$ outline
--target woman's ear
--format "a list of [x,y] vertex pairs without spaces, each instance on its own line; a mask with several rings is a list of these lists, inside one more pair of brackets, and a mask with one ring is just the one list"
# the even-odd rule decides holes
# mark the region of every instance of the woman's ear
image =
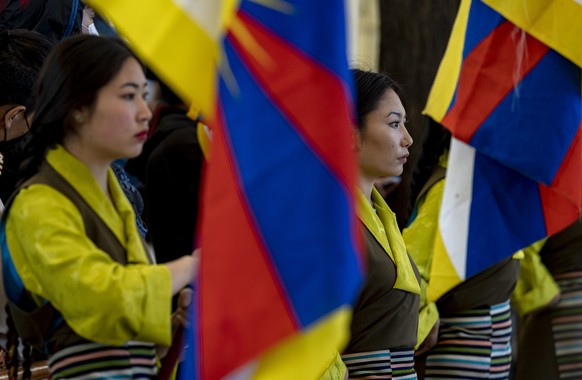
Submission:
[[10,129],[15,123],[22,119],[26,117],[26,108],[23,104],[18,106],[14,107],[7,111],[4,117],[4,121],[5,127],[6,129]]
[[75,110],[72,112],[72,116],[74,123],[78,126],[85,124],[89,119],[89,115],[88,111],[86,107],[83,107],[83,108]]

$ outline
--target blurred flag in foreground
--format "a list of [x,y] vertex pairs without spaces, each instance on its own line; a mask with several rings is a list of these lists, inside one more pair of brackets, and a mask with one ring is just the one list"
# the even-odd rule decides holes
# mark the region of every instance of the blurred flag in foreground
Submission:
[[[187,334],[188,350],[185,354],[184,379],[252,378],[257,379],[313,379],[321,375],[348,340],[351,304],[355,300],[362,277],[353,197],[356,165],[351,146],[351,95],[346,53],[345,5],[343,0],[244,0],[235,6],[230,1],[151,1],[93,0],[93,4],[110,18],[148,64],[166,74],[161,77],[175,86],[186,99],[200,103],[213,134],[210,160],[205,175],[200,238],[202,257],[192,324],[194,331]],[[195,24],[207,14],[219,20],[214,29]],[[213,65],[219,61],[220,69],[215,77]],[[214,92],[205,88],[216,85]]]
[[[504,16],[479,0],[463,0],[443,59],[428,100],[425,112],[453,132],[445,189],[439,221],[440,231],[437,241],[431,278],[435,279],[428,296],[434,300],[462,280],[478,273],[522,248],[571,224],[580,213],[582,163],[580,133],[582,114],[580,54],[582,50],[571,31],[582,31],[582,6],[573,0],[551,1],[553,7],[540,7],[541,1],[484,1],[502,9]],[[551,20],[559,26],[546,33],[540,20]]]
[[220,43],[238,8],[239,0],[86,0],[88,4],[114,24],[116,31],[127,40],[134,51],[146,64],[188,104],[194,104],[197,109],[208,115],[213,107],[216,81],[216,68],[220,59]]

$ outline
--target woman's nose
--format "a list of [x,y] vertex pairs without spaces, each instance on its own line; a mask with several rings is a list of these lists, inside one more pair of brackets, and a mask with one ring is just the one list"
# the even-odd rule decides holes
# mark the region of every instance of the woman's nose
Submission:
[[148,124],[152,117],[152,113],[145,99],[142,99],[140,103],[140,107],[138,117],[140,122],[148,122]]
[[413,139],[409,133],[406,127],[403,127],[404,131],[402,142],[404,147],[409,148],[413,143]]

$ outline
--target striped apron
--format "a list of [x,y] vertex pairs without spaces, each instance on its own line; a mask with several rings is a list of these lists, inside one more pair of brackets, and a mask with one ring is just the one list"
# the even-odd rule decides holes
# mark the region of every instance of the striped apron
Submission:
[[438,343],[426,356],[425,379],[461,379],[465,380],[480,379],[508,379],[511,362],[511,343],[512,325],[509,301],[496,305],[478,308],[441,318],[441,322]]
[[582,272],[573,272],[555,276],[555,279],[561,290],[561,295],[559,303],[552,309],[551,314],[552,330],[554,341],[554,346],[558,367],[559,379],[582,379]]
[[349,379],[391,379],[408,380],[406,379],[416,380],[417,376],[414,369],[414,348],[405,348],[403,349],[394,349],[365,352],[342,355],[342,359],[346,365],[349,375]]
[[79,344],[61,350],[55,353],[49,360],[50,380],[66,379],[78,379],[82,380],[93,379],[155,379],[157,374],[156,355],[154,345],[149,343],[130,342],[122,346],[118,347],[92,343]]

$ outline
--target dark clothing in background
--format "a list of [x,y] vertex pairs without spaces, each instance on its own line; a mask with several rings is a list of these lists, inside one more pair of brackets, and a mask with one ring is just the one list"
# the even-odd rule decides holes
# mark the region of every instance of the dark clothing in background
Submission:
[[125,167],[128,173],[136,177],[143,185],[143,192],[145,203],[145,217],[158,263],[164,263],[192,253],[195,245],[195,231],[198,212],[198,200],[202,166],[204,159],[197,137],[197,122],[188,117],[184,109],[172,107],[163,107],[155,113],[151,127],[152,131],[139,157],[128,161]]
[[81,33],[82,23],[82,12],[84,5],[78,0],[29,0],[25,2],[21,0],[0,0],[0,24],[5,26],[9,29],[25,29],[37,31],[47,37],[53,42],[57,42],[68,36]]
[[582,329],[579,324],[582,319],[582,301],[580,296],[582,292],[582,219],[579,219],[570,226],[554,235],[550,236],[539,253],[543,262],[560,288],[561,298],[557,304],[536,313],[531,313],[524,321],[519,338],[519,355],[514,378],[518,380],[541,379],[547,380],[570,379],[580,379],[582,375],[580,368],[582,352]]
[[577,221],[557,234],[550,237],[544,245],[540,253],[543,263],[553,275],[559,275],[565,273],[576,271],[582,271],[582,219],[578,219]]

